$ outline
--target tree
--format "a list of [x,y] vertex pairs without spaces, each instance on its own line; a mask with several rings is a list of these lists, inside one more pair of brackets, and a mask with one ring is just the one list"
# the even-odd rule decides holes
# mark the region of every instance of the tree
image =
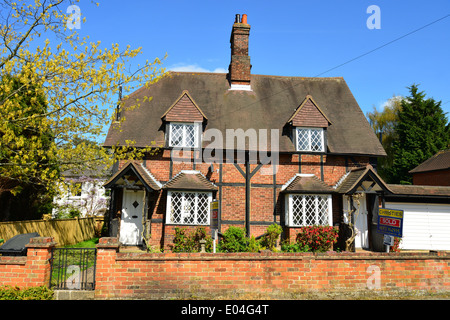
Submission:
[[393,164],[393,152],[394,154],[393,144],[397,136],[395,130],[395,126],[398,121],[398,113],[401,108],[401,102],[404,97],[398,96],[394,96],[388,100],[380,113],[374,106],[372,114],[370,111],[367,115],[370,124],[375,133],[379,136],[383,147],[385,149],[387,156],[378,160],[378,165],[377,167],[378,173],[386,182],[390,183],[392,179],[389,173]]
[[[154,82],[164,75],[160,59],[156,58],[153,62],[146,61],[144,65],[131,69],[130,62],[141,53],[141,48],[133,49],[129,47],[121,49],[118,44],[113,44],[111,48],[101,48],[101,42],[88,42],[88,37],[80,39],[76,29],[69,30],[68,27],[73,17],[66,14],[67,8],[78,1],[56,0],[36,0],[32,3],[20,0],[15,2],[3,1],[0,5],[0,89],[0,142],[1,148],[0,179],[12,179],[16,181],[35,184],[50,190],[62,179],[58,172],[69,170],[96,168],[111,165],[114,157],[124,157],[126,152],[135,151],[134,155],[138,156],[149,150],[135,150],[132,141],[118,152],[112,153],[103,149],[99,143],[87,143],[83,141],[98,140],[103,133],[103,126],[113,119],[116,102],[114,100],[120,87],[129,92],[142,85]],[[139,100],[132,107],[139,107]]]
[[450,142],[450,130],[447,119],[441,107],[441,101],[436,102],[433,98],[425,99],[425,92],[418,92],[418,86],[414,84],[409,88],[410,95],[401,101],[401,107],[398,113],[398,120],[395,126],[395,132],[396,136],[393,145],[393,166],[388,172],[392,178],[392,183],[411,184],[412,178],[408,172],[415,167],[436,153],[440,150],[447,148]]

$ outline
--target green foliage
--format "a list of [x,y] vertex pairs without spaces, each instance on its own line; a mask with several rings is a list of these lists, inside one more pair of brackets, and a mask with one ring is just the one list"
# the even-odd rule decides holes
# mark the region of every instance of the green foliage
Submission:
[[282,228],[280,225],[276,224],[272,224],[272,225],[268,227],[266,233],[267,233],[261,240],[261,246],[266,248],[274,252],[277,241],[278,238],[282,232]]
[[333,244],[337,242],[338,234],[338,229],[334,227],[330,226],[307,226],[301,228],[297,236],[296,240],[297,246],[301,252],[305,252],[302,250],[306,250],[314,252],[325,252],[332,249]]
[[398,113],[398,121],[395,127],[395,131],[397,136],[393,144],[393,166],[389,173],[392,176],[391,183],[411,184],[413,178],[408,172],[435,154],[439,151],[448,147],[450,142],[450,128],[446,117],[441,107],[441,101],[437,102],[431,98],[425,99],[425,94],[418,91],[418,85],[412,85],[410,88],[410,96],[402,100],[401,104],[401,108]]
[[398,96],[394,96],[387,101],[387,102],[384,106],[382,112],[378,111],[376,107],[373,108],[373,112],[366,113],[370,124],[376,134],[381,140],[382,145],[386,152],[387,156],[379,158],[377,164],[377,172],[386,182],[390,182],[389,170],[393,167],[393,155],[394,151],[393,147],[393,143],[396,139],[397,135],[395,131],[395,127],[398,121],[398,113],[401,108],[401,102],[404,97]]
[[18,287],[4,286],[0,286],[0,300],[53,300],[53,291],[45,286],[36,287],[32,287],[25,289],[21,289]]
[[[256,240],[254,236],[248,237],[245,236],[245,229],[243,228],[231,226],[224,232],[220,241],[217,247],[217,251],[226,253],[237,252],[258,252],[266,248],[274,251],[275,250],[276,241],[283,230],[279,225],[274,224],[268,227],[266,234],[261,240]],[[206,234],[206,229],[202,227],[198,227],[191,232],[189,232],[185,229],[175,228],[175,235],[172,247],[172,252],[200,252],[201,248],[200,244],[200,240],[204,239],[207,241],[205,248],[207,252],[212,252],[213,242],[212,238]]]
[[245,236],[245,229],[237,227],[231,226],[223,233],[223,237],[219,244],[219,250],[222,252],[248,252],[247,244],[248,246],[248,240]]
[[275,251],[276,242],[278,238],[282,231],[281,225],[273,224],[267,228],[266,235],[259,240],[256,240],[253,235],[249,238],[245,236],[245,228],[230,226],[224,234],[219,244],[219,250],[222,252],[258,252],[262,250],[267,249]]
[[289,241],[286,241],[282,243],[281,248],[282,252],[287,252],[291,253],[298,252],[308,252],[312,251],[310,247],[307,244],[298,242],[292,243],[294,244],[289,243]]
[[185,229],[177,228],[175,230],[175,235],[172,247],[172,252],[201,252],[201,247],[200,240],[206,240],[205,250],[208,252],[212,252],[212,238],[206,234],[206,231],[204,227],[197,227],[193,232],[189,232]]

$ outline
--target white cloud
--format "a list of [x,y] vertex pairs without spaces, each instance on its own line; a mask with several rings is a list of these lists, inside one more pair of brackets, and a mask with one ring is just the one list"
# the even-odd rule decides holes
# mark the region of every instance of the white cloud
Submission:
[[389,99],[378,103],[377,110],[381,112],[387,107],[392,108],[392,106],[395,102],[400,101],[405,97],[398,95],[394,95],[393,97],[389,98]]
[[196,64],[192,64],[188,65],[180,63],[181,64],[176,64],[168,67],[167,69],[170,71],[190,72],[204,72],[221,73],[225,73],[229,72],[226,69],[222,68],[216,68],[213,70],[209,70],[202,67]]

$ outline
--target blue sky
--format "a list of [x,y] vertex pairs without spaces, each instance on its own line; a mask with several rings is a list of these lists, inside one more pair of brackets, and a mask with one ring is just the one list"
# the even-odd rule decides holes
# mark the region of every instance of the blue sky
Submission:
[[[227,71],[230,59],[230,34],[235,14],[247,14],[251,26],[249,51],[253,74],[312,77],[319,75],[326,77],[343,77],[365,114],[375,106],[380,109],[384,102],[395,95],[409,95],[407,87],[414,83],[430,97],[443,102],[442,109],[450,115],[450,16],[409,35],[405,35],[450,14],[450,0],[413,1],[351,0],[342,1],[328,0],[317,1],[213,0],[169,0],[165,1],[123,0],[100,1],[98,8],[88,0],[81,0],[79,5],[82,15],[86,20],[79,31],[81,35],[89,35],[92,41],[100,40],[107,48],[113,43],[118,43],[123,49],[129,44],[132,48],[143,47],[143,54],[138,59],[151,61],[156,57],[168,56],[163,65],[168,69],[203,71]],[[373,14],[366,11],[371,4],[380,8],[380,29],[369,29],[366,22]],[[337,68],[335,67],[386,44],[386,46]],[[403,36],[400,40],[388,43]]]

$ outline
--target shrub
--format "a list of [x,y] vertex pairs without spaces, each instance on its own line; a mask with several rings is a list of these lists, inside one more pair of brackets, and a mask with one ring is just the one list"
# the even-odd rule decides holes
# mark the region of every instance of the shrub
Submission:
[[284,252],[307,252],[311,251],[311,249],[307,244],[301,243],[296,242],[292,244],[289,243],[289,241],[284,241],[281,246],[281,250]]
[[390,247],[390,252],[399,252],[401,251],[400,246],[400,245],[402,238],[396,237],[394,239],[394,245]]
[[219,244],[219,250],[222,252],[247,252],[248,250],[247,246],[249,241],[245,236],[245,229],[237,227],[231,226],[223,233],[223,237]]
[[282,228],[280,225],[276,224],[271,224],[267,229],[266,233],[267,233],[261,240],[260,245],[274,252],[277,241],[278,238],[282,232]]
[[4,286],[0,286],[0,300],[53,300],[53,291],[45,286],[36,287],[32,287],[25,289],[21,289],[18,287]]
[[330,226],[305,226],[307,227],[302,227],[297,235],[296,241],[301,248],[309,247],[310,251],[315,252],[325,252],[332,249],[333,244],[337,242],[338,234],[338,229],[334,227]]
[[202,227],[197,227],[193,232],[189,232],[185,229],[175,228],[175,235],[172,247],[172,252],[200,252],[201,248],[200,240],[204,239],[206,240],[206,244],[205,248],[207,252],[212,252],[212,241],[211,237],[206,235],[206,230]]
[[251,236],[249,240],[248,238],[247,252],[258,252],[263,248],[261,245],[260,241],[257,241],[254,236]]

